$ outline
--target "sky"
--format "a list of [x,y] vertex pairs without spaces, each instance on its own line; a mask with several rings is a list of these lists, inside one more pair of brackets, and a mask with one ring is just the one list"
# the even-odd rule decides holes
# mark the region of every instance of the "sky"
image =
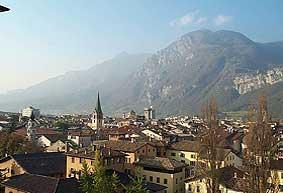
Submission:
[[125,51],[129,53],[153,53],[165,47],[182,35],[188,32],[200,29],[220,30],[224,29],[238,31],[255,41],[266,42],[283,40],[283,0],[239,0],[235,1],[229,0],[100,0],[81,0],[77,1],[65,0],[2,0],[0,4],[9,7],[11,11],[0,14],[0,22],[1,26],[0,33],[0,93],[16,89],[23,89],[47,79],[70,71],[86,69],[98,63],[111,58],[120,53]]

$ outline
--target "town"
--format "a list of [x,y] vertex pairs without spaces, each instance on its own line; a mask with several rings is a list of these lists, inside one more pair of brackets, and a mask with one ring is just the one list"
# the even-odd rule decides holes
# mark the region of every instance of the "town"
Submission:
[[195,116],[173,116],[160,119],[156,119],[154,106],[146,107],[143,115],[139,115],[133,110],[118,117],[108,117],[103,114],[103,100],[101,101],[98,92],[96,105],[93,106],[93,113],[88,115],[66,115],[54,116],[40,115],[40,110],[30,106],[17,113],[0,113],[0,157],[0,176],[5,192],[84,192],[81,187],[85,177],[86,167],[95,169],[99,159],[108,176],[115,174],[119,182],[114,192],[124,192],[129,187],[136,183],[134,178],[141,179],[140,188],[150,192],[169,193],[215,192],[236,193],[248,192],[250,188],[262,188],[262,191],[278,192],[283,191],[283,123],[268,119],[265,96],[259,97],[258,109],[250,110],[248,120],[217,119],[217,109],[215,102],[212,98],[203,110],[203,115]]

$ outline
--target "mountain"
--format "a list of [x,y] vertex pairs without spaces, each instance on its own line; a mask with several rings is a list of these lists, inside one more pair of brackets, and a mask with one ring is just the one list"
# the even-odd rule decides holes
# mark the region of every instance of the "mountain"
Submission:
[[48,80],[24,90],[9,94],[0,96],[0,110],[17,110],[30,104],[41,109],[45,112],[89,112],[93,109],[97,90],[100,90],[102,106],[105,113],[119,113],[134,110],[141,113],[144,107],[151,105],[157,110],[157,114],[162,115],[180,114],[188,112],[197,113],[202,105],[212,96],[216,97],[220,111],[246,110],[251,103],[255,103],[259,94],[263,92],[267,94],[273,117],[283,117],[283,91],[283,42],[261,43],[255,42],[240,33],[226,30],[217,31],[199,30],[187,33],[165,48],[158,51],[154,54],[131,55],[123,53],[113,59],[97,65],[85,71],[71,72]]
[[52,78],[30,87],[24,90],[19,90],[15,92],[11,92],[4,95],[0,95],[0,110],[15,111],[17,112],[24,107],[31,105],[41,109],[44,113],[81,112],[89,112],[94,108],[96,100],[97,92],[99,89],[101,91],[101,95],[106,102],[108,96],[112,94],[112,90],[122,84],[130,74],[134,73],[146,60],[151,54],[130,54],[123,52],[112,59],[96,65],[86,70],[80,71],[75,71],[67,72],[66,74]]
[[[111,101],[114,101],[113,105],[113,109],[120,111],[124,111],[134,108],[140,109],[145,106],[152,105],[156,108],[159,113],[163,115],[178,114],[185,112],[198,112],[200,108],[211,96],[216,96],[219,107],[222,111],[247,109],[248,105],[255,102],[257,98],[256,94],[258,90],[266,89],[268,95],[273,107],[279,109],[283,107],[282,98],[282,83],[280,83],[283,79],[283,42],[269,43],[258,43],[251,40],[242,34],[237,32],[223,30],[214,32],[207,30],[201,30],[188,33],[183,36],[178,40],[153,55],[143,66],[144,67],[131,76],[132,81],[128,82],[119,89],[124,94],[120,97],[116,95]],[[253,79],[249,80],[249,76],[261,77],[261,79]],[[283,113],[276,111],[275,116],[283,116]]]

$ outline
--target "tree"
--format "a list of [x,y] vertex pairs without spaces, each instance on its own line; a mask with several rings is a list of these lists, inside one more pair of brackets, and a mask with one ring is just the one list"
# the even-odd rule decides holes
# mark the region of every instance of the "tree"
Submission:
[[133,181],[131,185],[127,186],[122,186],[125,188],[125,192],[128,193],[146,193],[150,192],[143,187],[144,183],[143,177],[142,179],[139,169],[138,171],[137,169],[136,174],[136,178],[132,178],[132,182]]
[[8,132],[0,132],[0,158],[4,157],[6,155],[12,155],[16,153],[20,153],[39,152],[43,150],[36,144],[30,142],[25,139],[25,138],[15,134]]
[[85,161],[83,164],[83,170],[81,183],[82,189],[84,193],[113,193],[117,189],[118,181],[117,177],[115,173],[111,176],[107,175],[105,167],[103,166],[103,162],[100,155],[100,150],[96,150],[95,154],[95,158],[93,168],[89,167]]
[[217,142],[219,141],[217,133],[218,126],[217,113],[217,106],[215,98],[212,97],[208,103],[202,108],[202,115],[207,126],[206,131],[199,138],[199,154],[198,158],[196,171],[197,175],[200,175],[206,178],[205,182],[206,182],[207,193],[219,193],[219,174],[217,171],[221,164],[221,160],[217,159],[220,157],[220,152],[217,148]]
[[[246,143],[247,147],[244,153],[244,164],[249,175],[249,186],[248,193],[264,193],[269,192],[276,193],[278,188],[276,182],[277,180],[275,175],[271,177],[271,167],[270,163],[274,158],[274,151],[275,139],[273,136],[272,129],[270,125],[270,118],[268,112],[266,96],[264,95],[260,95],[258,101],[258,108],[251,107],[248,114],[249,130],[246,136]],[[269,179],[274,186],[269,186],[268,181]]]

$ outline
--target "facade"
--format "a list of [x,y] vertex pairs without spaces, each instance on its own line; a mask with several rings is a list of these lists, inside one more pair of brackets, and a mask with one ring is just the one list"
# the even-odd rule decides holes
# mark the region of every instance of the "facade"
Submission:
[[81,177],[82,171],[83,163],[86,162],[90,168],[94,166],[93,165],[95,157],[95,151],[98,150],[100,151],[103,162],[106,169],[111,169],[119,172],[123,172],[124,171],[125,159],[125,154],[118,151],[113,150],[109,148],[98,146],[92,146],[90,147],[77,149],[66,153],[67,157],[66,176],[67,178],[74,177],[78,179]]
[[185,192],[185,188],[184,181],[186,176],[185,175],[185,166],[186,165],[181,162],[172,159],[166,158],[157,157],[153,158],[141,158],[139,161],[135,162],[136,170],[140,172],[143,177],[146,181],[159,184],[167,187],[167,190],[163,191],[166,193],[181,193]]
[[36,109],[31,106],[28,107],[23,109],[21,113],[22,117],[31,117],[32,113],[34,117],[34,118],[38,118],[40,115],[40,109]]
[[104,123],[103,114],[101,106],[100,101],[99,93],[98,93],[96,106],[94,111],[92,115],[92,121],[91,125],[92,129],[96,130],[100,129],[104,127]]

